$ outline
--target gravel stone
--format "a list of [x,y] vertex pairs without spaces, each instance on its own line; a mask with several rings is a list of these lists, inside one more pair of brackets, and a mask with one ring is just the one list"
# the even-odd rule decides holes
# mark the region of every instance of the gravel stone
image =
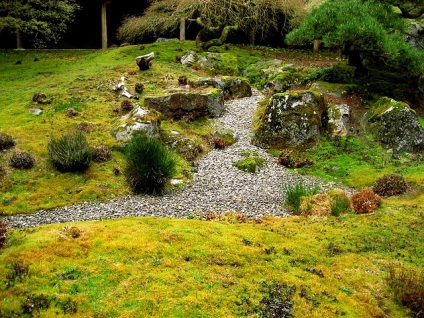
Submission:
[[[161,197],[142,195],[132,195],[100,203],[90,203],[86,202],[48,210],[41,210],[28,215],[18,215],[10,216],[3,218],[14,228],[22,228],[33,227],[43,224],[59,223],[75,221],[86,221],[108,219],[133,216],[147,216],[177,218],[204,218],[207,212],[219,213],[230,212],[244,213],[247,217],[256,218],[268,215],[282,217],[291,215],[289,211],[283,207],[284,195],[283,189],[300,181],[312,187],[319,184],[322,190],[337,187],[332,183],[324,184],[321,180],[311,177],[304,176],[288,171],[283,167],[277,164],[277,158],[271,156],[266,151],[251,144],[251,129],[253,112],[264,96],[255,89],[252,96],[236,100],[230,100],[225,103],[225,111],[222,117],[216,119],[218,128],[232,129],[239,137],[238,142],[222,150],[212,150],[198,162],[198,166],[193,181],[186,190],[176,190]],[[256,151],[265,161],[264,167],[254,174],[244,172],[233,166],[233,163],[244,158],[241,154],[246,151],[252,152]]]

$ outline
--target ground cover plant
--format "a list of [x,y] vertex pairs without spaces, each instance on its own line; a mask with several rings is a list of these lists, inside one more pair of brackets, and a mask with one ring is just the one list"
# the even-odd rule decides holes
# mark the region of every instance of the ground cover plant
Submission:
[[49,307],[41,306],[36,310],[44,317],[58,312],[62,315],[71,310],[78,316],[112,316],[127,317],[141,315],[156,317],[190,316],[213,317],[259,316],[263,313],[285,308],[295,317],[335,316],[360,317],[407,317],[409,310],[398,302],[387,280],[389,263],[396,262],[416,271],[422,271],[424,257],[423,216],[417,209],[409,207],[401,208],[386,207],[373,214],[343,214],[339,217],[317,218],[294,217],[281,219],[269,217],[254,221],[239,217],[209,218],[212,221],[139,218],[43,226],[26,230],[9,230],[8,239],[0,254],[0,281],[5,283],[0,285],[1,315],[24,315],[28,301],[34,302],[41,297],[49,300]]

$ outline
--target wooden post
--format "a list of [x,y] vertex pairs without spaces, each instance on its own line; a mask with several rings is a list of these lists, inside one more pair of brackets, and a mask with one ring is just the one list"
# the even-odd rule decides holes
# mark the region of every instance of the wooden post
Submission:
[[16,33],[16,37],[17,49],[22,49],[22,39],[20,30],[17,30]]
[[107,42],[107,24],[106,7],[110,2],[111,1],[104,0],[102,1],[101,14],[101,23],[102,41],[102,49],[106,49],[108,45]]
[[181,18],[180,23],[180,39],[181,41],[185,41],[185,18]]

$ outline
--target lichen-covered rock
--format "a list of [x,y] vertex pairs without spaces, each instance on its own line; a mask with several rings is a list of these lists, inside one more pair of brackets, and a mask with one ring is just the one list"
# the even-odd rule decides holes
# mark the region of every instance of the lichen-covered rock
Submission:
[[347,135],[348,132],[347,123],[350,116],[350,107],[346,104],[338,104],[340,105],[329,104],[327,110],[328,121],[327,124],[327,132],[333,137],[338,136],[342,137]]
[[374,105],[372,109],[367,112],[364,117],[363,124],[366,131],[374,135],[379,142],[384,146],[396,152],[402,151],[411,152],[417,152],[424,151],[424,130],[420,123],[416,114],[406,103],[396,101],[386,97],[382,97]]
[[147,135],[151,137],[155,137],[159,135],[160,130],[160,126],[161,114],[156,111],[152,109],[148,110],[137,107],[128,114],[120,118],[112,130],[112,135],[116,140],[121,141],[126,141],[130,139],[135,132],[143,132]]
[[195,80],[189,83],[194,87],[210,86],[221,89],[223,92],[225,100],[234,99],[252,96],[252,90],[248,80],[242,78],[234,77],[224,77],[220,78],[216,77],[214,78],[202,78]]
[[331,83],[322,81],[318,81],[313,83],[310,88],[311,90],[315,90],[326,95],[335,96],[333,97],[340,98],[344,98],[350,95],[355,90],[357,86],[353,84],[352,84]]
[[223,113],[224,107],[224,100],[222,91],[218,89],[209,89],[205,91],[195,92],[178,92],[167,95],[155,97],[145,97],[145,106],[148,108],[153,108],[162,114],[167,118],[180,119],[189,116],[192,118],[196,118],[204,116],[218,117]]
[[272,96],[267,106],[261,115],[255,131],[253,143],[259,146],[283,149],[284,148],[291,148],[306,149],[311,148],[318,143],[322,126],[322,118],[326,109],[323,96],[319,93],[311,91],[291,91],[284,93],[279,93]]
[[232,54],[228,53],[217,53],[211,52],[197,53],[193,51],[189,51],[189,52],[181,57],[181,63],[184,65],[189,67],[195,65],[199,68],[203,69],[215,74],[233,75],[238,73],[238,65],[239,65],[237,57]]

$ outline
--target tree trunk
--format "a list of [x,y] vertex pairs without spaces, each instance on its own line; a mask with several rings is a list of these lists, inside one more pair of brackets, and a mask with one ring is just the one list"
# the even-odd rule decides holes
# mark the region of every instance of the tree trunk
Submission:
[[357,69],[362,69],[364,68],[361,57],[360,52],[361,51],[355,50],[351,50],[347,52],[348,58],[348,65],[349,65],[357,67]]
[[250,45],[255,45],[255,32],[254,30],[250,30],[249,41]]
[[197,34],[196,39],[196,45],[202,49],[205,50],[213,46],[219,46],[223,45],[226,41],[231,31],[236,30],[238,30],[238,26],[225,26],[221,32],[221,36],[218,38],[213,39],[205,41],[204,40],[203,38],[207,32],[204,28]]
[[319,50],[319,46],[321,42],[320,40],[314,40],[313,43],[313,52],[318,52]]
[[102,1],[101,16],[101,23],[102,41],[102,49],[106,49],[108,45],[107,40],[107,26],[106,11],[107,1]]
[[181,41],[185,41],[185,18],[181,18],[180,23],[180,39]]
[[22,38],[20,30],[17,30],[16,33],[16,37],[17,49],[21,49],[23,48],[22,43]]

